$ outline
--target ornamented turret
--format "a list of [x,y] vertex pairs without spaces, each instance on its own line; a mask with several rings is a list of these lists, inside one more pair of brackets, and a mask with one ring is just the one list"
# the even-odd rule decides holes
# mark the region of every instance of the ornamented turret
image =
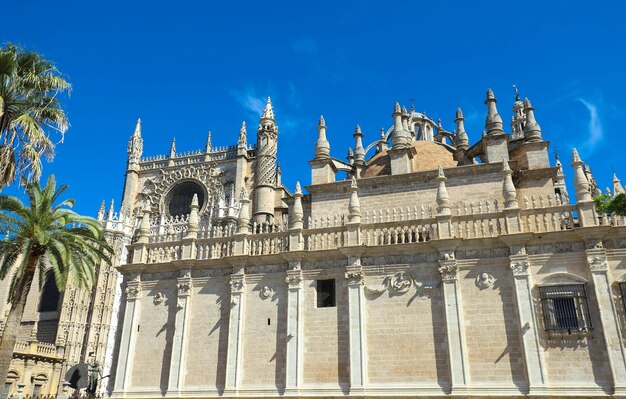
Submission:
[[623,186],[622,186],[620,181],[614,172],[613,183],[613,195],[616,195],[621,194],[625,192]]
[[131,164],[139,164],[143,149],[143,140],[141,136],[141,119],[138,119],[136,125],[134,132],[129,141],[127,150],[128,154],[128,166],[130,167]]
[[540,127],[535,119],[534,113],[534,109],[531,104],[527,97],[524,101],[524,111],[526,119],[526,123],[524,129],[524,136],[526,141],[533,142],[537,142],[542,140],[542,133]]
[[486,130],[488,135],[493,134],[503,133],[503,123],[501,118],[497,111],[496,104],[497,101],[491,88],[487,91],[485,103],[488,107],[488,112],[485,124]]
[[456,110],[456,117],[455,122],[457,126],[457,132],[454,145],[459,149],[467,150],[469,147],[469,143],[467,134],[464,127],[464,119],[462,111],[460,107]]
[[272,221],[274,214],[274,189],[276,181],[276,166],[277,148],[278,128],[276,125],[271,99],[268,97],[257,131],[257,151],[255,175],[255,192],[256,190],[254,218],[258,222]]
[[246,148],[247,144],[247,132],[246,123],[247,122],[243,121],[240,130],[237,147],[240,148]]
[[315,150],[315,159],[326,159],[330,157],[330,146],[328,141],[326,137],[326,126],[325,121],[323,116],[320,116],[317,129],[318,131],[318,139],[316,143]]
[[354,160],[355,165],[364,165],[365,161],[365,150],[362,142],[363,134],[361,130],[360,125],[356,125],[355,131],[353,135],[355,139]]
[[114,205],[114,199],[112,199],[110,204],[107,216],[107,220],[112,220],[113,218],[115,206]]
[[392,115],[394,119],[394,129],[392,141],[392,149],[400,149],[409,147],[410,143],[410,136],[408,132],[404,130],[402,119],[403,114],[399,103],[397,101],[394,107],[394,111]]
[[572,161],[571,165],[574,169],[575,174],[574,177],[574,184],[576,192],[577,201],[591,201],[591,195],[589,189],[589,183],[585,174],[583,167],[584,164],[581,159],[575,147],[573,150]]
[[502,191],[504,199],[505,208],[507,209],[518,208],[517,194],[512,178],[512,171],[507,160],[503,160],[503,166],[502,170],[503,180],[503,184]]

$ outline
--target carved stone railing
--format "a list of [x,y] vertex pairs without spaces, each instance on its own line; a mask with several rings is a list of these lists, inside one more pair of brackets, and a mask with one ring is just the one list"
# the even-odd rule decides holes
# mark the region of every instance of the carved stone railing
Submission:
[[533,233],[560,231],[574,228],[574,222],[571,214],[577,209],[572,205],[557,205],[552,207],[529,209],[521,210],[520,215],[523,232],[535,232]]
[[223,237],[217,237],[199,240],[197,246],[197,252],[196,259],[202,260],[205,259],[217,259],[232,256],[234,253],[234,245],[235,241],[232,236],[227,236]]
[[162,218],[161,220],[151,219],[150,224],[151,225],[148,238],[150,243],[163,243],[180,241],[184,236],[187,230],[189,215],[185,215],[176,217]]
[[345,235],[346,230],[344,226],[333,227],[323,227],[303,230],[304,242],[304,249],[308,251],[334,249],[344,247],[346,242]]
[[413,220],[390,222],[379,222],[361,225],[363,240],[363,244],[371,246],[408,243],[415,243],[429,241],[437,238],[437,224],[435,219],[419,219]]
[[57,346],[51,343],[39,342],[35,341],[29,342],[19,341],[15,343],[14,352],[14,356],[30,356],[51,359],[63,359],[63,353],[57,347]]
[[259,255],[278,254],[289,250],[289,232],[275,232],[273,233],[254,234],[247,237],[247,255]]
[[487,213],[481,213],[473,215],[468,215],[452,216],[452,228],[456,238],[481,238],[498,236],[506,233],[506,228],[504,214],[501,212],[491,212]]
[[156,244],[151,244],[148,248],[147,259],[147,263],[161,263],[179,260],[182,259],[182,245],[179,243],[160,243]]

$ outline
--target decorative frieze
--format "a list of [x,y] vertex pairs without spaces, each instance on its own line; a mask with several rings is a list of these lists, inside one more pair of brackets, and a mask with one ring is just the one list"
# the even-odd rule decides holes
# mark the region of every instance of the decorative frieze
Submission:
[[491,248],[489,249],[477,249],[459,250],[455,251],[457,259],[489,259],[509,257],[510,252],[509,248]]
[[563,253],[580,252],[584,251],[585,247],[583,243],[579,241],[574,242],[565,242],[555,243],[540,245],[530,245],[526,247],[528,255],[552,254],[554,253],[559,254]]
[[170,280],[174,278],[175,274],[176,273],[170,272],[158,272],[154,273],[147,273],[142,275],[142,281],[150,282],[151,281],[159,281]]
[[410,254],[388,255],[384,256],[366,257],[361,257],[361,262],[363,266],[393,265],[412,264],[418,264],[431,262],[435,262],[438,258],[437,253],[433,252],[434,253]]

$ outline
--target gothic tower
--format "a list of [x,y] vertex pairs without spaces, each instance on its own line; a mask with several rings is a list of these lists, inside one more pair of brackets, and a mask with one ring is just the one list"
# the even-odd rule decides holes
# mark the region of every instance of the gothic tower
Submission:
[[121,211],[130,214],[134,199],[138,192],[139,178],[139,165],[143,149],[143,140],[141,136],[141,119],[138,118],[134,132],[129,141],[128,148],[127,147],[128,157],[127,166]]
[[275,196],[274,191],[276,184],[276,171],[277,141],[278,131],[270,98],[268,97],[257,131],[257,154],[255,172],[255,194],[254,221],[259,222],[272,221],[274,214]]

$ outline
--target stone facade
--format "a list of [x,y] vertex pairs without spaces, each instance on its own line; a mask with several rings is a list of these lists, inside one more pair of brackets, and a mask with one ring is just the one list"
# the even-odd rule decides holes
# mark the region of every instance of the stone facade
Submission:
[[[505,132],[492,90],[488,90],[485,134],[471,146],[461,110],[456,111],[456,131],[450,132],[422,114],[395,104],[392,126],[367,147],[359,126],[354,130],[355,146],[347,162],[333,157],[324,118],[320,118],[307,196],[298,183],[293,192],[283,186],[275,158],[279,140],[277,119],[269,99],[257,129],[257,147],[248,144],[245,122],[234,147],[212,147],[210,135],[203,150],[180,154],[173,143],[169,156],[142,158],[143,139],[139,122],[131,138],[123,202],[119,214],[99,212],[107,233],[119,240],[117,269],[124,278],[113,301],[110,329],[104,374],[112,374],[106,393],[119,398],[192,397],[398,397],[597,397],[626,395],[625,310],[621,288],[626,289],[626,230],[624,218],[596,214],[591,198],[596,183],[575,150],[572,163],[577,203],[570,203],[561,162],[550,165],[547,146],[529,101],[515,100],[510,134]],[[347,172],[348,180],[336,181],[337,172]],[[614,193],[624,192],[615,178]]]

